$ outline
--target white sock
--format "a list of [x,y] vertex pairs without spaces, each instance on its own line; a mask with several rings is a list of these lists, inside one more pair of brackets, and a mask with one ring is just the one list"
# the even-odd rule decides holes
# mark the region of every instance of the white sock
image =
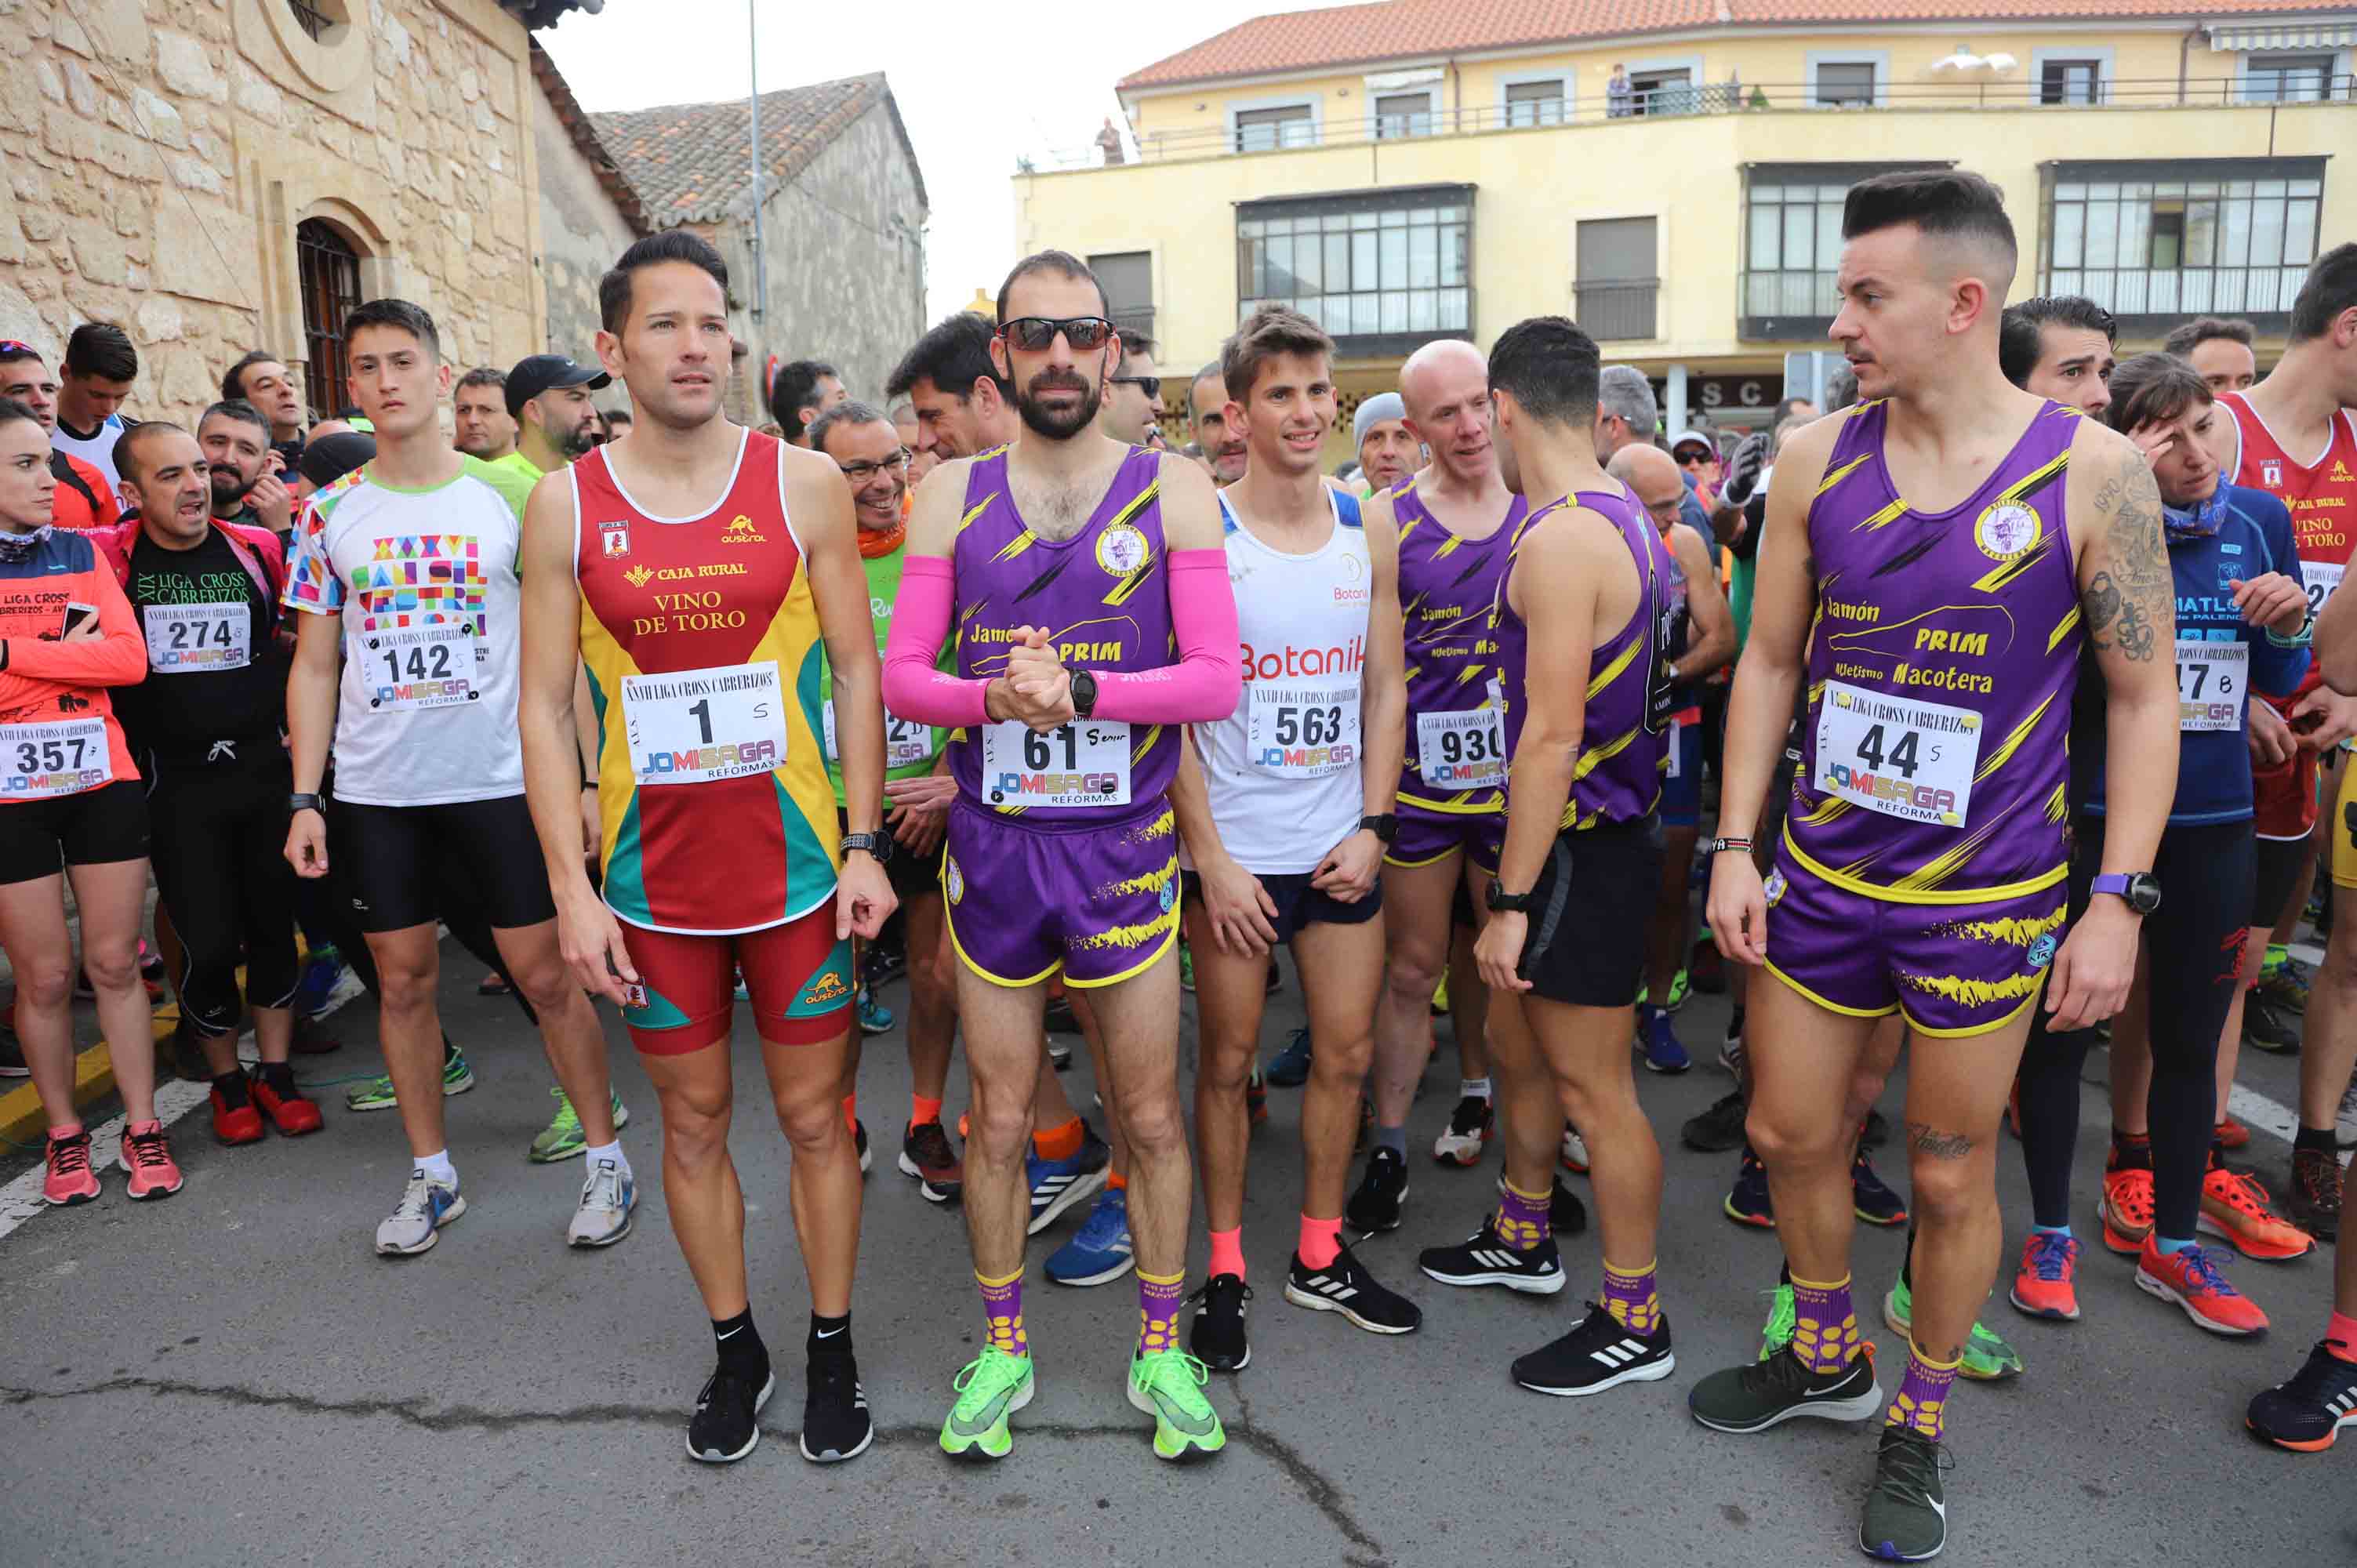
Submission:
[[446,1148],[429,1155],[415,1156],[413,1161],[414,1168],[422,1170],[435,1180],[455,1187],[457,1181],[457,1176]]
[[613,1143],[604,1145],[592,1145],[586,1148],[585,1156],[587,1166],[594,1169],[599,1160],[611,1160],[619,1173],[626,1176],[632,1175],[631,1168],[618,1137]]
[[1460,1098],[1478,1097],[1487,1101],[1493,1098],[1491,1079],[1487,1076],[1478,1079],[1460,1079]]

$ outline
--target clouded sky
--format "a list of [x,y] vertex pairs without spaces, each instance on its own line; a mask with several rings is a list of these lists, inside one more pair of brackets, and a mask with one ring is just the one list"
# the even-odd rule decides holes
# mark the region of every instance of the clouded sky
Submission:
[[607,112],[743,96],[748,90],[748,5],[759,8],[759,82],[765,91],[885,70],[919,156],[932,209],[926,236],[930,318],[963,306],[979,287],[993,291],[1013,259],[1011,175],[1019,156],[1088,149],[1105,115],[1120,113],[1113,86],[1122,76],[1260,13],[1321,8],[1340,0],[1200,0],[1189,5],[1085,3],[1082,0],[882,0],[874,4],[831,4],[824,0],[608,0],[601,16],[573,13],[540,37],[586,109]]

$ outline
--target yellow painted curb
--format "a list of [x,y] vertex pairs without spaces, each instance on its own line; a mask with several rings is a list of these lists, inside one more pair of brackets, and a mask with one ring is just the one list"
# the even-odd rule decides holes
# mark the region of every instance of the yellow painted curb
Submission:
[[[48,1122],[34,1085],[27,1079],[0,1096],[0,1136],[16,1144],[38,1144],[46,1137]],[[113,1093],[115,1084],[110,1048],[103,1041],[77,1052],[72,1096],[76,1109],[83,1108]],[[176,1003],[157,1006],[153,1028],[158,1043],[170,1036],[178,1015]]]

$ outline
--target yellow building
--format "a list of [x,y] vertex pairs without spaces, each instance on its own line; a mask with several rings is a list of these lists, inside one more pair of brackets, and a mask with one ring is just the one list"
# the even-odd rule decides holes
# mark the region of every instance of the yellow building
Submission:
[[[1390,386],[1405,354],[1438,337],[1488,342],[1517,318],[1565,312],[1662,385],[1667,424],[1760,425],[1783,392],[1787,353],[1827,347],[1842,197],[1856,179],[1893,168],[1963,166],[2001,186],[2024,248],[2013,295],[2085,293],[2118,315],[2124,349],[2151,347],[2179,318],[2203,313],[2249,317],[2271,360],[2300,277],[2321,247],[2357,236],[2357,177],[2329,163],[2357,147],[2357,14],[2276,0],[2237,0],[2231,19],[2169,8],[2164,0],[2089,0],[2074,19],[2050,19],[2021,0],[1996,0],[1965,17],[1954,0],[1656,0],[1619,7],[1581,0],[1394,0],[1255,18],[1121,81],[1129,145],[1028,166],[1014,178],[1018,252],[1057,246],[1092,260],[1123,323],[1146,328],[1179,375],[1211,359],[1242,316],[1266,300],[1300,307],[1336,337],[1345,403]],[[1165,400],[1182,419],[1183,381]]]

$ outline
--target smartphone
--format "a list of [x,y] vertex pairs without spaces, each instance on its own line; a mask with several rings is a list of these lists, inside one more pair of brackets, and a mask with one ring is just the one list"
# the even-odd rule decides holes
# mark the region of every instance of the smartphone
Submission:
[[81,603],[69,602],[65,608],[63,635],[71,635],[88,621],[95,618],[99,613],[96,607]]

